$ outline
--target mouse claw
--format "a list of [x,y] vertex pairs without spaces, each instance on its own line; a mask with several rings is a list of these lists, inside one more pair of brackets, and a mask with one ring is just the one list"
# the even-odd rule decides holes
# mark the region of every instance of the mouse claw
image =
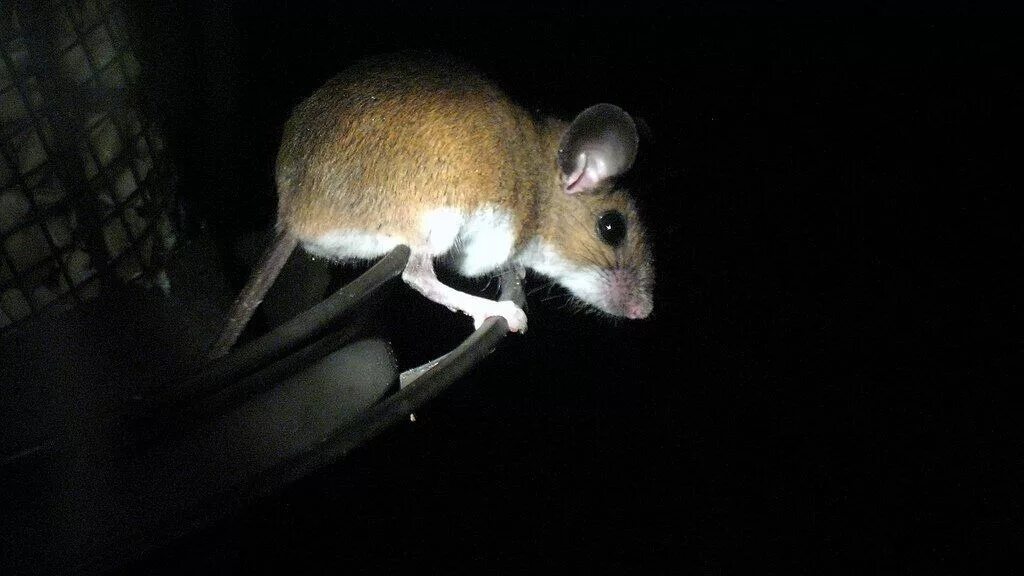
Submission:
[[512,332],[525,333],[527,328],[527,319],[524,311],[512,301],[501,301],[494,302],[494,306],[487,310],[482,314],[474,316],[474,328],[479,329],[485,319],[489,317],[499,316],[505,318],[508,325],[508,329]]

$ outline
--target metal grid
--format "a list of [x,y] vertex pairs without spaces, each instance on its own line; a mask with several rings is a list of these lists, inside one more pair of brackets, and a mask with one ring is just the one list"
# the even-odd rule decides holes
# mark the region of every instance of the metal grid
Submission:
[[146,101],[140,85],[141,68],[133,50],[130,29],[120,2],[113,0],[58,1],[26,0],[0,3],[0,334],[45,309],[67,309],[97,296],[110,282],[142,282],[168,289],[166,276],[161,270],[177,239],[177,224],[173,218],[174,178],[155,114]]

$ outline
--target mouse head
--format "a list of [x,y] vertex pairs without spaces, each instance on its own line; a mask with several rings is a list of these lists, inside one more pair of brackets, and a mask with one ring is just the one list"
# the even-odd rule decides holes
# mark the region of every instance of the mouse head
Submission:
[[557,153],[557,187],[547,193],[547,205],[537,238],[523,263],[539,272],[552,278],[581,300],[608,314],[630,318],[646,318],[653,309],[652,293],[654,278],[651,252],[645,230],[629,192],[618,185],[616,178],[631,167],[637,153],[638,137],[634,121],[625,111],[611,104],[598,104],[583,111],[561,133]]

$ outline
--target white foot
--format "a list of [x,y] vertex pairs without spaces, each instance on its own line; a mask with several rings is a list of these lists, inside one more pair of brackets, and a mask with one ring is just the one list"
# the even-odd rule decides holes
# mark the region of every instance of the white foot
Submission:
[[525,313],[512,301],[495,301],[457,291],[441,283],[434,273],[432,259],[427,253],[413,251],[403,273],[403,279],[411,286],[429,299],[454,311],[461,311],[473,318],[475,328],[479,328],[487,317],[504,317],[511,332],[526,332],[527,322]]
[[527,326],[527,318],[523,310],[511,301],[492,301],[493,306],[482,306],[472,314],[475,329],[478,329],[486,318],[499,316],[505,318],[508,325],[509,330],[513,332],[525,333]]

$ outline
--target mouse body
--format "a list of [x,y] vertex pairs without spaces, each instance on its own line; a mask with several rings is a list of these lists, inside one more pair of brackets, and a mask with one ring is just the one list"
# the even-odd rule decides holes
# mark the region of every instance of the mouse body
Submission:
[[[313,254],[337,260],[376,259],[402,243],[412,250],[402,278],[429,299],[472,316],[477,327],[487,316],[505,316],[510,330],[525,331],[527,317],[514,303],[495,301],[459,292],[436,280],[433,259],[444,256],[462,276],[474,277],[493,274],[507,267],[529,268],[559,283],[580,300],[608,314],[630,318],[644,318],[652,311],[653,266],[647,237],[630,194],[616,186],[615,178],[633,164],[639,139],[629,114],[608,103],[583,110],[572,122],[535,117],[511,101],[495,84],[458,59],[439,55],[405,54],[367,58],[334,77],[298,106],[286,124],[276,165],[278,238],[268,252],[287,255],[297,243]],[[266,256],[232,311],[231,323],[242,315],[239,333],[281,266]],[[238,337],[228,329],[213,355],[225,352]]]
[[309,252],[333,258],[377,258],[400,244],[415,246],[434,257],[446,254],[458,244],[457,270],[468,277],[490,273],[506,264],[536,226],[538,207],[532,190],[546,167],[539,162],[543,149],[553,146],[551,134],[539,129],[526,112],[512,105],[495,86],[455,60],[390,58],[362,62],[339,74],[298,107],[286,125],[277,164],[278,225],[292,231]]

